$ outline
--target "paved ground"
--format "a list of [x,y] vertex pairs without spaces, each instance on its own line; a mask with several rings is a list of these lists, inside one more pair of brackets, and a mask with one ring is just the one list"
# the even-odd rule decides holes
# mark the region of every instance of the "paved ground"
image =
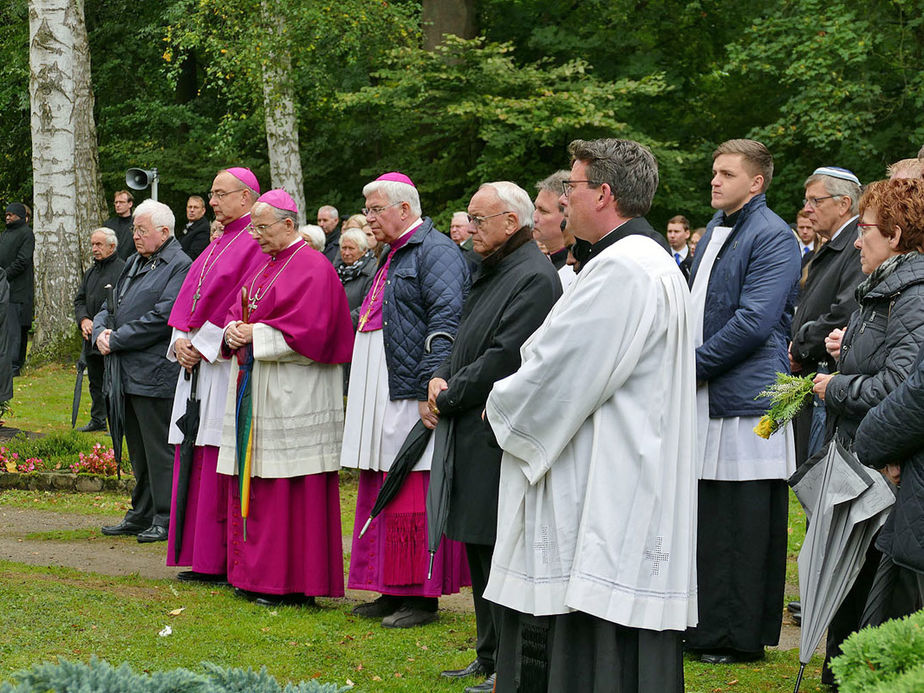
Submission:
[[[14,508],[0,507],[0,559],[40,566],[63,566],[82,571],[118,576],[135,574],[150,579],[169,579],[174,577],[179,569],[165,566],[166,543],[140,544],[132,537],[107,537],[96,531],[88,538],[82,537],[58,541],[45,538],[28,538],[29,534],[78,530],[98,530],[101,524],[99,516],[89,516],[77,514]],[[466,588],[460,594],[443,597],[440,601],[441,608],[454,611],[472,611],[470,590]],[[361,591],[347,590],[346,598],[356,601],[369,601],[373,595]],[[344,547],[348,552],[351,542],[351,536],[344,536]],[[112,524],[118,522],[119,516],[112,516]]]

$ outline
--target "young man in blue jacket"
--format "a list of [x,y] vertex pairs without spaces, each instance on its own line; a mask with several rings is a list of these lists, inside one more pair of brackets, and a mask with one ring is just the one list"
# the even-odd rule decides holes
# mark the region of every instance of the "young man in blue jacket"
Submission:
[[765,646],[777,644],[781,625],[786,553],[788,501],[787,479],[794,470],[794,450],[790,429],[766,441],[752,431],[769,404],[757,394],[775,381],[776,372],[789,372],[788,339],[797,294],[801,263],[797,240],[784,220],[767,208],[765,194],[774,172],[772,157],[764,144],[751,140],[729,140],[714,151],[711,204],[717,211],[698,247],[690,274],[696,348],[699,485],[697,564],[700,624],[687,632],[687,648],[698,651],[706,663],[728,663],[762,658]]

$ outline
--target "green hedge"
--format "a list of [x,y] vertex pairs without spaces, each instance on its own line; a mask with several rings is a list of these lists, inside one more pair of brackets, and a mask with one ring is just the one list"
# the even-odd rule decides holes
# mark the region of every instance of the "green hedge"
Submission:
[[12,675],[14,683],[0,683],[0,693],[223,693],[341,693],[351,688],[311,680],[298,683],[281,685],[263,667],[259,672],[252,669],[227,668],[204,662],[205,674],[200,674],[181,668],[165,672],[156,672],[149,675],[135,673],[126,662],[116,668],[104,661],[94,657],[87,663],[73,662],[60,658],[57,663],[48,662],[35,665],[30,669],[17,672]]
[[889,621],[877,628],[868,628],[852,635],[842,645],[843,654],[832,661],[831,667],[838,681],[841,693],[919,693],[924,690],[924,610],[905,618]]

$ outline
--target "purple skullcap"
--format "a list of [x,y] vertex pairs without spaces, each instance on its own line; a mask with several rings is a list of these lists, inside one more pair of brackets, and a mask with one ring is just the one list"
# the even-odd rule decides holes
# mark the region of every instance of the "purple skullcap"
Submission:
[[412,180],[407,175],[394,171],[383,174],[376,179],[376,181],[387,181],[398,182],[409,185],[416,188]]
[[285,190],[279,189],[274,189],[265,193],[258,198],[257,202],[262,202],[271,206],[277,209],[298,213],[297,205],[291,196]]
[[250,169],[242,167],[233,167],[225,169],[225,170],[232,175],[259,194],[261,190],[256,177]]

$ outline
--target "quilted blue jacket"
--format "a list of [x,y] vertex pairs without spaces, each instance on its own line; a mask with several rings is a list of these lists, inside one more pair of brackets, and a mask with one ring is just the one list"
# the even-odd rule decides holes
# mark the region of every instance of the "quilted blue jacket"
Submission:
[[[394,255],[390,265],[384,293],[383,316],[383,334],[388,372],[390,400],[413,399],[424,402],[427,398],[427,387],[433,373],[449,356],[452,342],[448,337],[435,335],[443,333],[454,338],[457,331],[464,301],[470,286],[469,270],[463,255],[454,243],[434,227],[431,219],[424,218],[423,223]],[[431,352],[425,352],[425,343],[432,335]],[[383,262],[388,251],[382,253]]]
[[[709,410],[712,418],[761,415],[769,406],[767,399],[755,400],[757,394],[774,382],[777,372],[789,372],[788,343],[801,269],[801,260],[796,238],[787,224],[767,207],[764,194],[760,194],[751,199],[742,209],[733,229],[716,258],[708,283],[703,328],[703,343],[696,351],[697,380],[709,382]],[[724,221],[724,215],[720,210],[711,221],[697,248],[704,251],[711,240],[714,228]],[[704,252],[694,255],[690,284],[695,281]]]

